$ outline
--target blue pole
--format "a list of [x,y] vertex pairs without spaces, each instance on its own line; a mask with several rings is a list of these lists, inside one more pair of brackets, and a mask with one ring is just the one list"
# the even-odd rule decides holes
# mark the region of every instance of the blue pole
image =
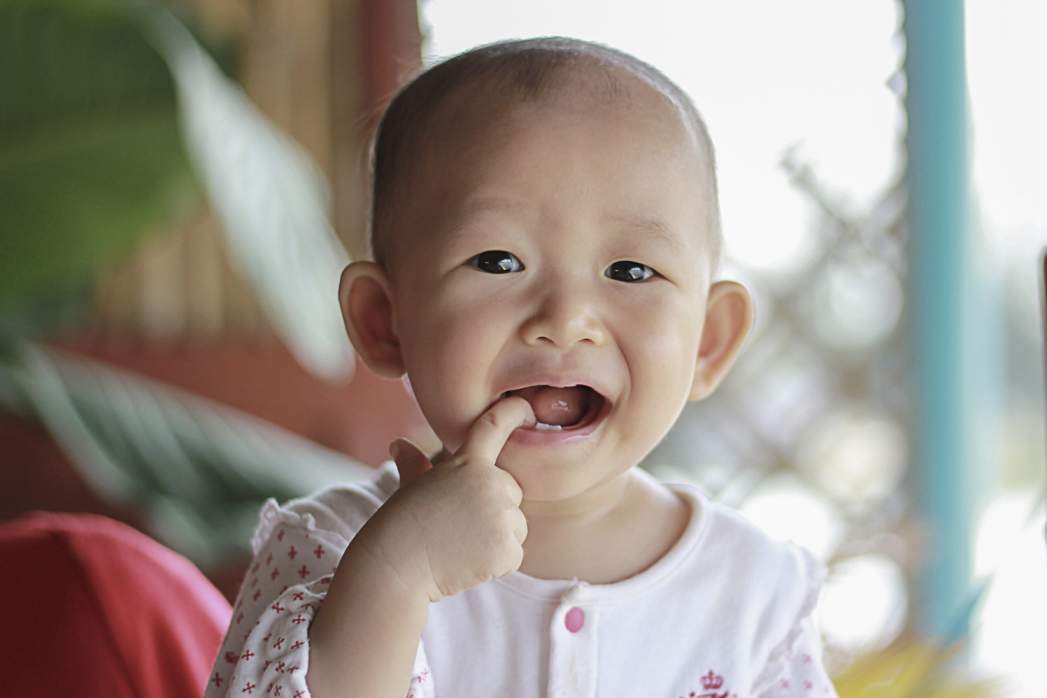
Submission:
[[905,0],[907,149],[910,327],[915,416],[913,428],[913,487],[926,539],[925,553],[916,586],[914,629],[925,638],[946,643],[967,635],[969,627],[962,610],[969,605],[971,566],[971,527],[973,486],[984,438],[975,387],[979,365],[985,368],[976,319],[983,301],[973,269],[975,245],[970,216],[968,130],[968,101],[965,64],[964,9],[963,0]]

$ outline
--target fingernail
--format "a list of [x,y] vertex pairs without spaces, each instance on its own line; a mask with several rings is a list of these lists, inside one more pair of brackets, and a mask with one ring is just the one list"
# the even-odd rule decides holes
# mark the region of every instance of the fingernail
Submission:
[[395,460],[398,458],[402,451],[402,447],[399,441],[393,441],[389,447],[389,453],[391,457]]

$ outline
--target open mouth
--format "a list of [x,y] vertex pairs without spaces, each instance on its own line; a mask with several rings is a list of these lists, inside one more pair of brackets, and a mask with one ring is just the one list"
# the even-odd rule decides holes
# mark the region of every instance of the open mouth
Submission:
[[504,392],[502,398],[515,395],[525,398],[530,403],[538,421],[534,427],[520,427],[529,431],[578,431],[590,426],[605,414],[604,407],[609,403],[602,395],[587,385],[578,385],[560,388],[546,385],[536,385]]

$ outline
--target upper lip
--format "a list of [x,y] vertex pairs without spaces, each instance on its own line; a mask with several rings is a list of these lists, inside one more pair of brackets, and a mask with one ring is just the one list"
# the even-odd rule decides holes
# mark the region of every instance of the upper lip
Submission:
[[499,395],[510,391],[537,385],[546,385],[554,387],[568,387],[578,385],[586,385],[598,393],[605,399],[613,403],[611,389],[599,378],[584,372],[549,372],[547,373],[536,373],[512,383],[509,387],[504,388]]

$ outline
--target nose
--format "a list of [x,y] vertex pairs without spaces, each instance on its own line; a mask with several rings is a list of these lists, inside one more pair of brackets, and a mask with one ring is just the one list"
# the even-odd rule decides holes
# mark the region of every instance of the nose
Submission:
[[583,285],[567,283],[548,283],[540,295],[538,308],[521,327],[522,338],[528,345],[549,344],[567,348],[579,342],[587,342],[598,346],[605,344],[607,331],[598,317],[598,308],[591,291],[584,290]]

